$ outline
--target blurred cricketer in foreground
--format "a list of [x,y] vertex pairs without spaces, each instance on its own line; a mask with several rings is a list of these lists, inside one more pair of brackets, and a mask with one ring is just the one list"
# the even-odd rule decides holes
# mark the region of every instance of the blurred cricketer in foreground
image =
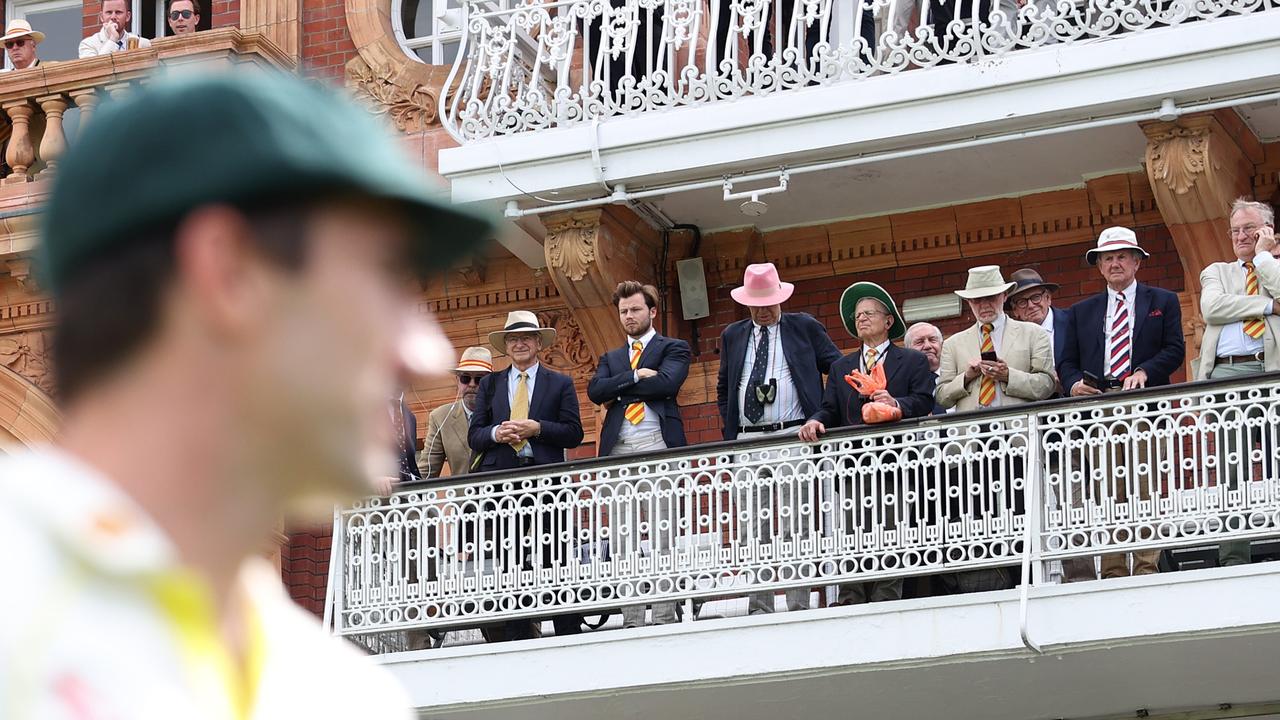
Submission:
[[0,605],[0,716],[10,720],[110,719],[408,718],[404,695],[390,678],[323,632],[316,621],[287,600],[277,574],[260,556],[284,513],[370,494],[376,477],[394,475],[395,457],[385,400],[416,374],[447,369],[452,355],[438,326],[416,313],[410,281],[475,249],[492,228],[486,219],[433,201],[423,178],[364,112],[324,90],[281,75],[228,73],[156,80],[120,102],[105,102],[61,164],[45,213],[39,260],[43,281],[59,305],[53,357],[64,424],[58,444],[0,460],[0,547],[11,548]]

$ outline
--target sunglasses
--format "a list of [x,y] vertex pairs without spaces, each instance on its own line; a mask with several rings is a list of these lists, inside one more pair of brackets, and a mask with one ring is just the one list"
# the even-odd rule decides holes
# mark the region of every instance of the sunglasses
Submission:
[[19,38],[21,39],[10,40],[4,42],[4,48],[11,49],[23,46],[30,41],[26,38]]
[[194,14],[192,10],[177,10],[169,12],[168,17],[169,21],[175,21],[179,19],[190,19]]
[[458,374],[457,378],[460,383],[466,385],[474,384],[478,385],[484,376],[474,375]]

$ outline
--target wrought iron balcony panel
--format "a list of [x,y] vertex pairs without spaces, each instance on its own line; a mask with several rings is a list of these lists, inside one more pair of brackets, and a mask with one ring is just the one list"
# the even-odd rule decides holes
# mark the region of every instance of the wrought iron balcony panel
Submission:
[[[997,65],[1020,52],[1050,45],[1090,43],[1135,33],[1166,32],[1170,27],[1275,9],[1277,0],[1035,0],[1023,3],[997,0],[714,0],[632,0],[612,3],[599,0],[519,1],[468,0],[461,48],[441,102],[445,127],[462,142],[686,106],[695,106],[959,63]],[[918,8],[920,23],[912,32],[902,20]]]
[[1280,535],[1280,376],[1195,384],[1080,400],[1064,400],[838,431],[811,445],[787,438],[686,448],[649,455],[581,461],[518,473],[479,475],[412,487],[337,513],[329,609],[337,632],[348,636],[414,628],[465,628],[499,620],[607,610],[640,603],[735,597],[758,592],[1022,565],[1032,583],[1048,582],[1042,566],[1051,560],[1144,549],[1169,548]]

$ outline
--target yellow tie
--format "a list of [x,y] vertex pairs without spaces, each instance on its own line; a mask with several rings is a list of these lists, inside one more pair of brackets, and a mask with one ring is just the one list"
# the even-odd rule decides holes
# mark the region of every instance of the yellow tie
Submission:
[[[528,385],[527,384],[528,376],[527,372],[520,372],[514,399],[512,400],[510,420],[523,420],[528,419],[529,405]],[[511,446],[517,453],[527,445],[527,440],[521,440]]]
[[[1247,318],[1243,323],[1243,327],[1245,334],[1254,339],[1261,338],[1265,331],[1265,323],[1261,317]],[[1252,262],[1245,262],[1244,266],[1246,270],[1246,294],[1255,296],[1259,294],[1259,285],[1257,276]]]
[[[639,402],[628,404],[623,415],[632,425],[638,425],[645,417],[644,403]],[[633,371],[638,367],[640,358],[643,351],[643,344],[639,341],[634,341],[631,346],[632,348],[632,353],[630,357],[630,366]]]
[[[988,376],[983,376],[981,381],[978,400],[981,406],[989,406],[994,402],[996,395],[996,383],[994,379]],[[993,325],[985,322],[981,327],[982,331],[980,352],[994,352],[994,348],[992,336]]]
[[878,357],[878,352],[876,348],[867,348],[865,351],[865,360],[866,370],[869,372],[875,368]]

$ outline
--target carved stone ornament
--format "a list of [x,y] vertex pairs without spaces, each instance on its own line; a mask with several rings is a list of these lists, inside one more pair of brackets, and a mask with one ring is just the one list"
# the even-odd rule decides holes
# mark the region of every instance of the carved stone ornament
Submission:
[[552,268],[561,272],[569,279],[575,282],[582,280],[586,275],[591,264],[595,262],[599,227],[598,223],[573,216],[565,222],[549,225],[545,240],[548,263]]
[[1207,127],[1174,127],[1149,138],[1147,154],[1151,177],[1163,183],[1176,194],[1184,194],[1192,189],[1207,169],[1207,150],[1210,132]]
[[30,331],[0,337],[0,364],[11,369],[47,393],[51,393],[53,389],[53,380],[46,333],[42,331]]
[[568,309],[542,311],[539,318],[542,325],[556,329],[556,342],[544,353],[543,361],[551,368],[574,375],[588,376],[595,371],[596,357],[587,344],[581,329],[572,313]]
[[386,115],[401,132],[417,132],[426,130],[437,122],[437,113],[439,90],[417,83],[402,85],[396,83],[384,72],[375,71],[361,56],[349,61],[346,68],[346,84],[375,114]]

